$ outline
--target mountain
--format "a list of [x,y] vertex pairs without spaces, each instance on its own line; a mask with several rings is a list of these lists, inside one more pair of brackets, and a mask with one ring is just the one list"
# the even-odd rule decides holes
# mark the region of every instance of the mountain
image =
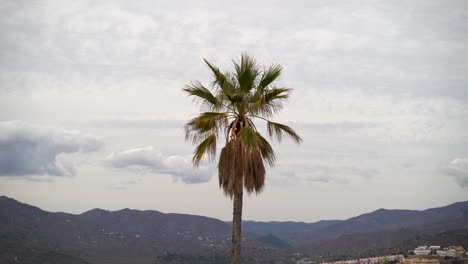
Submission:
[[[126,209],[115,211],[93,209],[82,214],[52,213],[1,195],[0,200],[0,263],[41,263],[80,264],[133,263],[137,264],[198,263],[229,263],[231,227],[229,223],[207,217],[182,214],[170,214],[149,210],[145,211]],[[420,244],[461,245],[468,249],[468,202],[460,202],[448,206],[420,211],[414,210],[388,210],[382,209],[345,220],[320,221],[316,223],[290,222],[262,222],[244,221],[243,226],[243,238],[242,263],[269,263],[274,260],[283,263],[290,263],[294,252],[300,252],[317,260],[378,255],[409,250]]]
[[373,256],[407,251],[419,245],[433,244],[442,245],[461,245],[468,249],[468,202],[459,202],[447,206],[419,211],[415,210],[393,210],[381,209],[344,220],[321,221],[316,223],[290,222],[260,222],[246,221],[243,226],[243,230],[262,235],[271,234],[287,241],[295,251],[302,252],[313,257],[318,261],[325,260],[335,260],[367,256]]
[[464,202],[459,202],[443,207],[429,209],[421,211],[415,210],[392,210],[380,209],[373,212],[354,217],[327,227],[321,230],[319,234],[320,238],[331,238],[346,234],[366,233],[370,232],[388,230],[396,230],[404,228],[419,227],[440,222],[445,222],[454,220],[468,216],[468,201]]
[[319,241],[336,238],[344,235],[361,234],[383,231],[388,231],[404,229],[412,229],[419,228],[433,224],[455,221],[468,217],[468,201],[456,203],[443,207],[424,210],[420,211],[416,210],[394,210],[380,209],[373,212],[360,215],[343,221],[337,220],[327,220],[314,223],[294,222],[265,222],[243,221],[243,230],[253,233],[263,235],[272,234],[293,244],[301,244],[308,241]]
[[401,228],[392,230],[383,230],[364,233],[344,234],[334,238],[326,239],[302,241],[296,244],[296,248],[311,255],[328,259],[341,259],[397,253],[400,252],[406,253],[409,249],[413,249],[417,246],[422,245],[440,245],[444,246],[457,245],[461,245],[467,248],[468,244],[468,217],[464,216],[454,220],[450,220],[433,224]]
[[[207,253],[227,256],[230,249],[231,226],[222,221],[208,217],[180,214],[166,214],[156,211],[144,211],[125,209],[113,212],[100,209],[94,209],[79,215],[63,213],[50,213],[7,197],[3,196],[0,199],[0,248],[5,249],[0,252],[0,263],[9,263],[14,260],[24,263],[38,263],[38,259],[60,259],[54,262],[61,263],[153,263],[161,256],[169,254],[175,255],[184,254],[194,255]],[[261,248],[267,250],[277,247],[275,240],[263,242],[253,235],[244,234],[243,241],[246,248]]]
[[268,235],[273,235],[279,238],[287,241],[292,242],[296,240],[300,237],[312,237],[327,227],[332,226],[340,222],[340,220],[323,220],[315,223],[295,222],[281,222],[275,221],[267,222],[243,221],[242,225],[242,229],[245,231],[265,236]]

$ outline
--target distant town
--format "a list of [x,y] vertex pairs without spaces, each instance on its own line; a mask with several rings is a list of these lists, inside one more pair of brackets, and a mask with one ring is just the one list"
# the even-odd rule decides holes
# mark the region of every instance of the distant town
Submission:
[[[443,247],[436,245],[429,246],[425,245],[416,247],[414,250],[409,250],[407,254],[400,254],[354,259],[325,262],[319,262],[322,264],[377,264],[381,263],[386,264],[437,264],[442,262],[445,263],[468,263],[468,252],[466,252],[463,246],[453,246]],[[303,258],[296,261],[296,264],[307,264],[318,263],[308,258]]]
[[457,257],[462,257],[465,253],[465,249],[461,246],[453,246],[441,248],[441,246],[419,246],[412,251],[414,255],[421,256],[428,256],[449,257],[453,258]]

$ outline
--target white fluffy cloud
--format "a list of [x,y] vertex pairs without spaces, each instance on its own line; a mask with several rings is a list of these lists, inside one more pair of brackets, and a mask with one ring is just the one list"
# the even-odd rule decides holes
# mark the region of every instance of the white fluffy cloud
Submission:
[[444,173],[454,178],[454,179],[460,186],[464,188],[468,188],[468,158],[456,158],[450,162],[449,166],[444,169],[443,170]]
[[74,175],[74,164],[61,159],[61,154],[96,151],[101,147],[102,143],[94,136],[75,131],[62,129],[45,127],[31,124],[19,121],[10,121],[6,122],[0,122],[0,176],[15,176],[38,175],[63,176],[69,176]]
[[212,174],[209,167],[205,166],[194,168],[191,162],[191,158],[188,156],[177,156],[177,155],[166,157],[152,146],[148,147],[130,149],[118,152],[113,152],[105,158],[105,163],[114,168],[124,168],[131,169],[143,172],[170,174],[174,179],[182,181],[189,184],[208,182],[211,178]]

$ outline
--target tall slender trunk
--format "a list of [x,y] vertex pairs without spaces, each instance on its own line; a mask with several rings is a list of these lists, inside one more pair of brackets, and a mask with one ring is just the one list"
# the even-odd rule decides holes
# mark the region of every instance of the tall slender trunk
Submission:
[[240,264],[241,246],[241,229],[242,217],[243,195],[242,191],[241,193],[235,192],[234,196],[233,207],[233,221],[232,240],[231,263],[234,264]]

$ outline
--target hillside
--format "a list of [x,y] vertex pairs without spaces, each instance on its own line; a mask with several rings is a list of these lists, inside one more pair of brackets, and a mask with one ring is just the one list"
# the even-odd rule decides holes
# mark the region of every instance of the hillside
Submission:
[[[195,255],[210,252],[225,255],[229,252],[231,228],[228,224],[216,219],[200,216],[180,214],[166,214],[156,211],[144,211],[125,209],[112,212],[99,209],[94,209],[79,215],[46,212],[36,207],[21,203],[15,200],[2,196],[0,200],[0,247],[4,249],[0,254],[0,260],[12,260],[16,258],[23,263],[38,263],[33,260],[46,257],[53,258],[61,258],[60,263],[77,263],[81,262],[100,263],[154,263],[159,256],[169,253],[174,254],[188,254]],[[258,241],[255,236],[245,234],[243,244],[247,247],[275,248],[276,246]],[[67,262],[62,259],[69,255]]]
[[468,217],[468,202],[459,202],[447,206],[418,211],[419,210],[393,210],[381,209],[354,217],[343,221],[337,220],[320,221],[316,223],[292,222],[263,222],[245,221],[243,227],[245,231],[263,235],[272,234],[293,244],[302,244],[302,242],[327,240],[340,237],[346,235],[372,233],[382,231],[397,231],[403,229],[419,229],[423,227],[438,223],[448,223]]
[[[231,227],[229,223],[207,217],[182,214],[168,214],[151,210],[144,211],[127,209],[112,211],[94,209],[78,215],[65,213],[52,213],[1,195],[0,200],[0,257],[0,263],[51,263],[70,264],[133,263],[137,264],[178,263],[229,263]],[[443,245],[458,244],[468,248],[468,202],[461,202],[443,207],[420,211],[412,210],[379,210],[342,221],[335,220],[313,223],[291,222],[261,222],[245,221],[243,225],[243,263],[268,263],[273,260],[290,261],[293,252],[301,252],[318,260],[377,255],[405,251],[421,244],[439,244]]]
[[386,230],[354,234],[344,234],[334,238],[317,240],[301,241],[295,245],[298,249],[311,255],[328,259],[340,259],[357,257],[372,256],[402,252],[406,253],[409,249],[413,249],[417,246],[422,245],[461,245],[468,248],[468,217],[462,217],[454,220],[410,228],[403,228],[395,230]]
[[320,238],[331,238],[346,234],[366,233],[370,232],[386,230],[396,230],[404,228],[416,228],[440,222],[447,222],[468,216],[468,202],[459,202],[444,207],[428,209],[420,211],[416,210],[392,210],[380,209],[370,213],[351,218],[345,221],[340,222],[325,228],[320,231]]
[[317,234],[322,230],[330,226],[332,226],[340,222],[340,220],[325,220],[314,223],[296,222],[280,222],[276,221],[268,222],[244,221],[242,227],[245,231],[257,234],[263,235],[267,235],[271,234],[276,236],[287,241],[292,242],[296,240],[300,237],[312,237]]

